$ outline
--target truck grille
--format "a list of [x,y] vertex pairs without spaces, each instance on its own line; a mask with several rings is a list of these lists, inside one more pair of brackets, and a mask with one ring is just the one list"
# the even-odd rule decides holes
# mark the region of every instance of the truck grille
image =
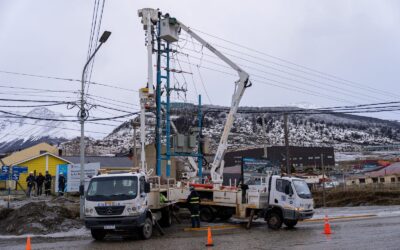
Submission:
[[96,212],[100,215],[121,215],[123,213],[125,206],[103,206],[101,207],[95,207]]

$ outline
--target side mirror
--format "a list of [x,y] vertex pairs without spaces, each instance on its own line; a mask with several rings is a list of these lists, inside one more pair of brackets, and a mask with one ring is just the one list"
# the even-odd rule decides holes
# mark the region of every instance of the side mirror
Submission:
[[150,193],[150,183],[146,182],[145,181],[144,188],[144,192],[146,193]]

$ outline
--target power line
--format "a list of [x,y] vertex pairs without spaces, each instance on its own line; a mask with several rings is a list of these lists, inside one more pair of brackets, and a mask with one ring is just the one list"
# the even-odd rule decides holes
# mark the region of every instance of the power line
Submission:
[[[41,75],[24,73],[18,72],[14,72],[10,71],[0,70],[0,73],[16,75],[23,76],[33,77],[45,79],[57,80],[71,82],[81,83],[81,80],[70,78],[66,78],[51,76]],[[128,91],[133,92],[138,92],[138,90],[131,89],[125,88],[103,83],[93,82],[91,80],[90,84],[106,87],[115,89]]]
[[[352,81],[347,80],[343,78],[327,73],[304,66],[276,56],[271,55],[261,51],[245,46],[228,40],[211,34],[205,32],[194,28],[190,28],[192,29],[203,34],[217,39],[236,46],[239,47],[243,48],[256,53],[273,58],[282,62],[293,65],[297,67],[302,68],[315,73],[320,74],[315,76],[321,77],[321,75],[327,77],[326,79],[331,79],[329,80],[333,81],[346,85],[350,85],[365,89],[369,89],[369,91],[373,91],[375,93],[378,91],[385,95],[390,95],[397,98],[400,96],[394,95],[391,92],[385,91],[371,87]],[[299,70],[297,69],[291,68],[294,70]],[[308,72],[303,72],[309,74],[311,74]],[[243,52],[239,52],[242,53],[243,55]],[[253,57],[255,56],[250,56]],[[284,66],[287,67],[289,66]]]

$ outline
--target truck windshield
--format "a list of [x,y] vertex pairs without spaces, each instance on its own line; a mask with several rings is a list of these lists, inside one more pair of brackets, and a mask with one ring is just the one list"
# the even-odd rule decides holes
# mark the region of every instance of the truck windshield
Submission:
[[126,200],[133,199],[137,196],[138,188],[138,180],[136,176],[117,176],[113,177],[101,177],[92,179],[89,185],[87,193],[86,199],[90,201],[107,201]]
[[293,180],[293,182],[297,195],[301,198],[308,199],[312,198],[312,195],[308,186],[305,181],[301,180]]

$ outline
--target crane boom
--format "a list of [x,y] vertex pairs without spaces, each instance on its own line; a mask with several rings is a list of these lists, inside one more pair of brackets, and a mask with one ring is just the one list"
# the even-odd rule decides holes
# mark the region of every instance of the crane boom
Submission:
[[234,119],[242,97],[246,88],[251,86],[251,83],[249,81],[249,74],[246,72],[239,66],[228,58],[206,41],[184,24],[177,20],[180,27],[203,46],[207,48],[219,58],[226,63],[236,71],[238,72],[239,78],[235,83],[235,90],[233,95],[230,109],[224,128],[218,147],[217,151],[214,158],[210,172],[211,174],[211,179],[213,183],[218,185],[222,184],[223,180],[223,175],[224,163],[223,158],[228,145],[227,145],[230,132],[233,125]]

